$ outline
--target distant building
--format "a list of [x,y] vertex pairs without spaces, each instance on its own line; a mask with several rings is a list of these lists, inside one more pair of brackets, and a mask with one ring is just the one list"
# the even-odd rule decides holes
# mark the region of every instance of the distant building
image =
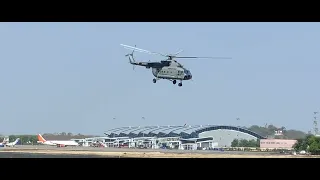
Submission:
[[222,147],[230,147],[233,140],[236,139],[242,139],[251,140],[264,139],[266,138],[256,133],[244,128],[239,127],[222,125],[223,126],[211,125],[196,125],[194,126],[185,125],[181,126],[161,126],[129,127],[124,127],[107,130],[104,134],[111,138],[118,137],[127,137],[131,138],[146,137],[154,137],[158,138],[171,137],[179,137],[183,139],[201,138],[205,138],[212,137],[217,146]]
[[297,141],[297,140],[280,139],[261,139],[260,142],[260,148],[265,149],[292,149],[294,145]]
[[275,135],[278,136],[282,136],[283,134],[283,133],[282,129],[279,129],[275,131]]

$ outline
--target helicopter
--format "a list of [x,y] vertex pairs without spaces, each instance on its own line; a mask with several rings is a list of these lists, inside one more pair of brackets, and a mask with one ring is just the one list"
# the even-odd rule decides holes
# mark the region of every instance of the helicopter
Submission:
[[[133,67],[136,66],[142,66],[147,68],[148,69],[152,68],[152,73],[155,78],[153,79],[153,83],[156,83],[158,80],[163,79],[167,80],[172,81],[173,84],[176,84],[178,80],[179,81],[178,86],[180,87],[182,86],[182,82],[188,80],[192,80],[192,74],[190,70],[186,68],[180,63],[175,60],[175,58],[201,58],[222,59],[232,59],[228,57],[204,57],[182,56],[176,56],[184,50],[179,50],[179,51],[173,54],[164,54],[156,52],[153,52],[146,50],[135,47],[123,44],[119,44],[122,46],[126,49],[132,50],[132,52],[128,54],[124,55],[129,58],[129,63],[133,65]],[[133,54],[135,51],[150,54],[158,55],[168,58],[164,60],[162,60],[159,62],[138,62],[134,59]]]

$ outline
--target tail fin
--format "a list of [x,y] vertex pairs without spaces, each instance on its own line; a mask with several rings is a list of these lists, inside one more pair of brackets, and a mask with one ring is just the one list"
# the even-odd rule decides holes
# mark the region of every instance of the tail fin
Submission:
[[15,145],[19,142],[20,138],[18,138],[14,141],[13,145]]
[[2,144],[3,143],[4,144],[9,143],[9,137],[4,137]]
[[46,141],[42,136],[41,134],[38,134],[38,141],[41,142],[45,142]]

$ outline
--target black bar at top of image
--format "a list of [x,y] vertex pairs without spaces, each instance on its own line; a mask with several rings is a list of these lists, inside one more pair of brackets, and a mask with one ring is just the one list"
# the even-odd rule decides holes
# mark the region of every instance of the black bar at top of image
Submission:
[[318,7],[310,5],[306,8],[301,4],[295,6],[284,1],[280,2],[267,4],[261,2],[253,4],[251,3],[224,1],[211,1],[207,2],[185,1],[123,1],[102,2],[99,4],[90,4],[87,0],[85,4],[78,2],[76,3],[69,1],[62,3],[48,3],[34,4],[30,3],[18,6],[10,6],[5,3],[2,4],[2,9],[0,12],[0,21],[5,22],[316,22],[320,20],[320,16],[314,8]]

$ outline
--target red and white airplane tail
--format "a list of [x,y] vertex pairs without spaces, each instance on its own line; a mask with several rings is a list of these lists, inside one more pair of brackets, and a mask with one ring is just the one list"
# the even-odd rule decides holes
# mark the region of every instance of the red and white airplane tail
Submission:
[[37,139],[38,137],[38,141],[36,142],[41,143],[42,143],[46,142],[45,138],[43,138],[41,134],[38,134]]

